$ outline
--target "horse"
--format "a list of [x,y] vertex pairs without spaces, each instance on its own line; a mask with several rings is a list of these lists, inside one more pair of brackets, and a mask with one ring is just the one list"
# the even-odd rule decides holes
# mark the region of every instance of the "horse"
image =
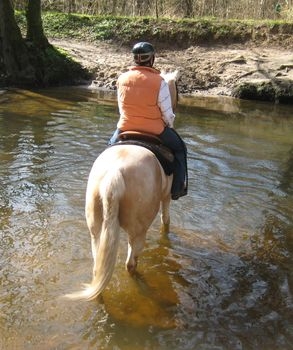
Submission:
[[[153,152],[140,146],[127,144],[110,147],[103,151],[95,161],[89,175],[86,192],[85,216],[88,228],[90,232],[93,261],[93,275],[91,283],[85,286],[84,290],[71,294],[66,294],[67,298],[77,300],[92,300],[102,293],[111,279],[114,269],[118,252],[120,227],[128,234],[128,250],[126,262],[126,268],[131,275],[135,274],[139,255],[143,249],[147,231],[161,208],[161,234],[169,233],[170,218],[169,209],[171,198],[170,192],[173,179],[173,175],[167,176]],[[176,82],[178,71],[161,75],[168,83],[170,91],[173,109],[176,107],[178,98]]]

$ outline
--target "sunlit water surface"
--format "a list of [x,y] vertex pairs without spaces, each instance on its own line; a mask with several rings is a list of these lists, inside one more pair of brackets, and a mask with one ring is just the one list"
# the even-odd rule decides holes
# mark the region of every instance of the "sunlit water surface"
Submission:
[[293,112],[292,107],[230,100],[194,97],[183,97],[177,113],[176,128],[186,142],[188,149],[189,179],[189,195],[171,204],[171,231],[167,237],[160,237],[158,217],[149,231],[146,246],[139,262],[140,277],[132,280],[124,270],[126,254],[126,236],[121,234],[119,256],[113,277],[101,300],[90,302],[68,302],[59,297],[78,288],[91,279],[92,262],[89,236],[84,217],[84,197],[88,173],[95,158],[104,149],[117,121],[117,109],[114,95],[82,89],[69,88],[35,92],[11,91],[0,94],[0,329],[0,349],[136,349],[259,349],[292,349],[293,335]]

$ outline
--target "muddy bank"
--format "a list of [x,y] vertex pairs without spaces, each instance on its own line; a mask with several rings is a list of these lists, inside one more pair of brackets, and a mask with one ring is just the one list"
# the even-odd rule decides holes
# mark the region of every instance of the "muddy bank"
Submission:
[[[167,71],[176,69],[180,71],[179,88],[180,93],[234,96],[241,98],[275,101],[280,102],[293,103],[293,55],[291,50],[277,47],[256,46],[249,44],[245,45],[212,46],[192,46],[186,49],[176,50],[170,49],[157,52],[155,66],[159,69]],[[116,80],[119,74],[127,69],[132,63],[130,49],[116,44],[101,42],[94,45],[70,40],[51,40],[51,43],[65,50],[77,61],[90,70],[93,74],[92,86],[98,88],[115,89]],[[281,97],[285,94],[286,98]]]

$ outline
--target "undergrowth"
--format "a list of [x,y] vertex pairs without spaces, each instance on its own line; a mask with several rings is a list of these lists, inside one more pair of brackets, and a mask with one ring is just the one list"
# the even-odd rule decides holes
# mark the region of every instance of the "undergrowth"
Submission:
[[[44,29],[47,37],[62,38],[68,38],[90,42],[101,41],[113,41],[122,45],[131,43],[138,40],[146,40],[151,41],[157,44],[180,47],[185,47],[196,44],[216,44],[243,43],[252,40],[264,41],[276,34],[287,38],[293,34],[293,23],[279,20],[256,21],[248,20],[243,21],[237,20],[218,20],[214,18],[174,19],[169,18],[137,17],[96,16],[47,12],[44,12],[42,16]],[[24,33],[26,25],[24,14],[19,11],[16,16],[19,24]]]

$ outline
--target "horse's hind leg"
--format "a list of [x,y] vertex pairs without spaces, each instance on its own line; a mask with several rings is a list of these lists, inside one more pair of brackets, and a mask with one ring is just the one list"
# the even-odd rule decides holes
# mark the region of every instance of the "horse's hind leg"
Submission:
[[137,234],[131,237],[129,234],[128,247],[128,253],[126,261],[126,269],[127,269],[129,273],[133,274],[136,270],[138,259],[138,257],[142,251],[144,247],[146,232],[138,234]]
[[169,211],[170,201],[171,199],[169,195],[168,198],[163,200],[162,199],[161,206],[161,230],[160,230],[162,234],[166,234],[169,233],[170,219],[170,215]]

